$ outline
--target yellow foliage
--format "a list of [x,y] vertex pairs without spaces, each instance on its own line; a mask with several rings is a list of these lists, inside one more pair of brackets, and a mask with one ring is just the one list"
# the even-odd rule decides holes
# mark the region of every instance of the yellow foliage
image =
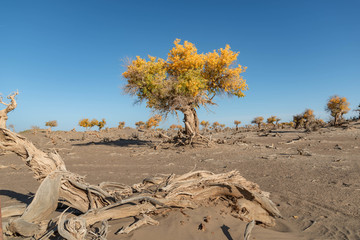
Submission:
[[59,125],[58,124],[56,120],[52,120],[54,121],[49,121],[45,123],[45,126],[49,126],[51,129],[51,127],[55,127]]
[[220,127],[220,123],[216,121],[216,122],[213,123],[212,126],[213,129],[216,129]]
[[259,130],[264,119],[264,118],[260,116],[255,118],[254,118],[251,123],[257,124],[259,128]]
[[142,121],[138,121],[140,122],[136,122],[135,124],[138,129],[143,129],[145,127],[145,123]]
[[187,41],[181,44],[180,39],[176,39],[173,47],[168,54],[167,60],[150,56],[148,61],[139,57],[139,56],[128,65],[126,71],[122,74],[127,81],[126,89],[129,93],[137,95],[140,100],[146,100],[148,107],[167,112],[169,111],[180,110],[183,105],[192,105],[195,107],[202,105],[211,104],[211,98],[214,94],[221,93],[225,93],[239,97],[243,97],[244,93],[248,88],[246,82],[240,74],[244,72],[246,68],[240,65],[234,66],[239,53],[232,51],[229,45],[216,51],[205,54],[198,54],[197,49],[194,44]]
[[283,126],[287,126],[294,127],[295,126],[294,122],[284,122],[280,124],[283,128]]
[[183,45],[180,44],[181,39],[176,39],[174,42],[175,48],[171,49],[168,55],[167,68],[169,73],[175,76],[180,76],[188,71],[202,68],[204,64],[204,54],[198,54],[195,45],[185,40]]
[[272,116],[268,118],[267,119],[267,123],[271,124],[275,124],[273,123],[277,121],[277,117],[276,116]]
[[252,120],[252,123],[257,124],[261,124],[263,122],[264,118],[260,116],[261,117],[257,117]]
[[200,122],[200,126],[201,125],[205,128],[207,128],[209,125],[209,121],[206,121],[204,120]]
[[350,111],[349,104],[349,103],[345,97],[340,97],[336,95],[330,98],[327,104],[327,111],[329,111],[334,118],[337,118],[337,116],[341,118],[343,114],[345,114],[349,112]]
[[237,127],[240,123],[241,125],[241,121],[235,120],[234,123]]
[[79,122],[79,126],[86,128],[90,127],[90,123],[89,119],[81,119]]
[[94,119],[92,119],[90,123],[90,128],[95,127],[93,126],[98,126],[99,122],[98,120]]
[[307,120],[310,120],[314,118],[315,117],[314,115],[314,111],[311,109],[306,109],[304,113],[303,114],[303,118]]
[[155,115],[149,119],[146,123],[145,125],[147,129],[156,128],[159,124],[161,122],[162,118],[160,115]]
[[170,127],[170,129],[177,129],[181,130],[182,128],[182,126],[180,125],[172,124]]
[[98,122],[97,126],[99,127],[99,131],[100,130],[106,125],[106,121],[103,117],[102,121]]

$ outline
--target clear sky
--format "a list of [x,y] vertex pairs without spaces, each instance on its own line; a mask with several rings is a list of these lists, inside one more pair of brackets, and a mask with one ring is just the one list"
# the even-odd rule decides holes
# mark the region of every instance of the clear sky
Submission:
[[[217,121],[232,127],[234,119],[248,124],[254,117],[276,115],[286,122],[294,115],[302,112],[307,108],[312,108],[317,116],[328,121],[328,115],[324,110],[328,98],[335,94],[347,97],[353,110],[360,104],[360,1],[306,0],[302,1],[288,0],[184,1],[61,0],[3,0],[0,4],[0,92],[5,96],[18,89],[18,107],[9,116],[8,124],[14,124],[17,131],[28,129],[32,126],[44,127],[46,121],[57,120],[59,125],[55,130],[69,130],[76,127],[80,118],[106,118],[109,127],[116,127],[119,121],[125,121],[128,126],[134,126],[135,121],[146,120],[153,114],[144,105],[133,105],[136,99],[122,93],[121,87],[125,82],[121,75],[125,70],[123,59],[150,55],[165,58],[175,39],[187,40],[195,44],[199,52],[207,52],[230,45],[232,50],[241,52],[237,62],[249,68],[244,75],[249,87],[245,98],[216,97],[217,106],[211,107],[209,112],[203,109],[199,110],[199,120]],[[160,126],[166,127],[176,122],[176,118],[170,118]],[[356,115],[352,111],[347,116]]]

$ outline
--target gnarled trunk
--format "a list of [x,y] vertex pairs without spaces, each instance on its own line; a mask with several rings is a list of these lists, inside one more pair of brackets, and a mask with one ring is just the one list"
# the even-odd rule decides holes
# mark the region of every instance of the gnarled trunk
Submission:
[[184,115],[184,121],[183,119],[185,126],[185,134],[189,136],[194,136],[198,135],[199,131],[199,121],[195,108],[191,107],[188,107],[180,110]]
[[335,113],[334,120],[334,124],[336,127],[339,123],[342,117],[342,114],[340,113]]
[[4,108],[6,109],[0,110],[0,128],[6,128],[6,122],[8,118],[8,116],[7,116],[9,112],[14,110],[16,108],[17,104],[15,98],[16,95],[18,95],[18,92],[16,92],[6,97],[12,101],[8,104],[7,104],[2,101],[2,97],[0,95],[0,103],[8,107]]

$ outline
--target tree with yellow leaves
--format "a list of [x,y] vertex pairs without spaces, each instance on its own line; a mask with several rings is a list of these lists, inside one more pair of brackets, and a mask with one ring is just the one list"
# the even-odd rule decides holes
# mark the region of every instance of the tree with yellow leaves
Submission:
[[128,81],[125,87],[126,92],[138,97],[139,101],[146,101],[147,107],[151,108],[165,116],[169,113],[176,113],[177,110],[184,114],[185,132],[188,136],[193,136],[199,134],[199,122],[196,110],[200,107],[215,104],[212,99],[218,94],[223,94],[234,95],[238,97],[244,97],[244,93],[248,88],[246,82],[240,74],[244,72],[246,68],[239,65],[234,65],[239,53],[231,50],[229,45],[222,49],[204,54],[199,54],[194,44],[186,41],[182,44],[180,38],[174,41],[175,46],[169,51],[167,60],[150,56],[148,61],[137,56],[137,58],[127,65],[127,70],[123,73],[123,77]]
[[182,126],[180,125],[172,124],[169,128],[172,130],[177,130],[175,129],[181,130],[182,128]]
[[87,130],[90,126],[90,122],[89,119],[85,118],[83,120],[82,118],[79,122],[79,126],[83,127]]
[[202,129],[206,132],[207,131],[210,124],[209,125],[209,121],[206,121],[204,120],[200,122],[200,125],[204,128]]
[[263,123],[264,118],[260,116],[255,118],[254,118],[251,123],[256,124],[258,125],[258,129],[262,128],[261,127],[262,122]]
[[217,133],[219,131],[220,123],[216,121],[216,123],[215,121],[212,125],[212,129],[216,131]]
[[145,122],[141,121],[139,121],[135,123],[135,125],[137,129],[141,129],[145,128]]
[[241,123],[241,121],[235,120],[234,119],[234,123],[236,127],[236,132],[238,129],[238,125],[242,124]]
[[300,127],[302,127],[305,121],[304,116],[303,118],[303,114],[296,114],[298,115],[294,115],[293,118],[294,128],[297,129]]
[[95,126],[98,126],[99,122],[97,119],[92,119],[90,123],[90,127],[89,125],[90,129]]
[[277,119],[277,117],[276,116],[272,116],[268,118],[267,119],[267,123],[270,124],[274,127],[275,127],[274,121],[275,123]]
[[46,124],[44,125],[49,127],[48,131],[49,130],[50,133],[52,131],[52,127],[57,127],[58,125],[57,121],[55,120],[51,120],[53,121],[49,121],[45,123]]
[[345,97],[340,97],[336,95],[335,95],[329,98],[326,108],[326,111],[330,112],[331,116],[334,117],[334,125],[336,125],[340,122],[339,121],[343,119],[343,115],[349,112],[350,111],[349,104],[349,103]]
[[99,121],[97,126],[99,127],[99,132],[106,124],[106,120],[104,118],[100,121]]
[[145,125],[147,129],[156,128],[158,126],[162,119],[161,115],[156,115],[152,117],[145,123]]

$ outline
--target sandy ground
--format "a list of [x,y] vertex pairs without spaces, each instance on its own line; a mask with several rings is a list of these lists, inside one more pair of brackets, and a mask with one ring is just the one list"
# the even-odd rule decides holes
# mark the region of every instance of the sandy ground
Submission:
[[[277,205],[284,218],[278,220],[277,226],[272,229],[265,229],[256,225],[250,239],[360,239],[360,121],[351,123],[347,128],[323,128],[315,132],[307,133],[302,130],[274,130],[269,133],[259,132],[230,131],[217,133],[205,133],[223,143],[210,147],[172,147],[165,145],[155,148],[162,140],[147,132],[131,129],[89,134],[84,138],[84,133],[55,131],[51,133],[51,139],[44,133],[25,132],[21,134],[29,139],[39,148],[46,151],[52,148],[56,149],[64,159],[68,170],[85,176],[88,182],[95,184],[105,181],[112,181],[130,184],[141,182],[145,177],[160,174],[181,174],[194,170],[209,170],[217,173],[226,172],[236,169],[247,179],[260,185],[261,189],[271,193],[270,197]],[[194,210],[175,211],[165,216],[156,216],[160,222],[160,226],[145,226],[127,235],[114,235],[121,227],[134,221],[133,219],[111,221],[108,239],[221,239],[228,240],[242,239],[246,223],[232,217],[224,211],[222,206],[211,208],[202,208]],[[0,155],[0,195],[2,207],[30,202],[39,184],[32,177],[31,173],[19,157],[13,154]],[[205,225],[205,230],[197,230],[200,224]],[[210,220],[205,223],[204,218],[209,216]]]

